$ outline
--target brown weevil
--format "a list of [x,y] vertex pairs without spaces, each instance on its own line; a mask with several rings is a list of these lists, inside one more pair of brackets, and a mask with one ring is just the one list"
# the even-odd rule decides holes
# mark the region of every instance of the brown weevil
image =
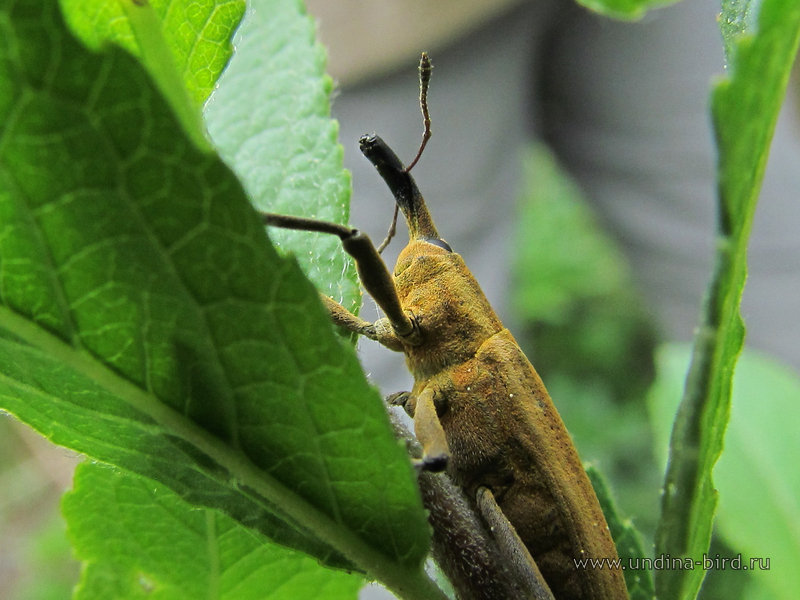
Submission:
[[[386,315],[372,324],[359,318],[331,299],[322,296],[334,323],[405,354],[407,365],[415,380],[412,391],[394,395],[393,403],[402,405],[414,421],[414,431],[423,449],[421,469],[446,470],[491,528],[499,516],[510,523],[557,600],[620,600],[628,597],[620,568],[580,569],[575,561],[586,559],[617,560],[617,552],[596,496],[570,437],[541,380],[510,332],[503,326],[463,260],[440,236],[413,177],[395,154],[376,134],[360,138],[359,147],[387,184],[407,222],[410,239],[391,274],[370,239],[355,228],[311,219],[265,214],[264,222],[272,226],[338,234],[345,249],[355,260],[361,283]],[[415,165],[431,133],[426,98],[431,65],[424,53],[421,63],[421,104],[426,125],[422,146],[411,165]]]

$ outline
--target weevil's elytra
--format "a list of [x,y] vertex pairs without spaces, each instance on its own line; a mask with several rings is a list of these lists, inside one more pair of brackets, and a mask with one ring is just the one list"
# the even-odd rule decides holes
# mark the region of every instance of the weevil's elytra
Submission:
[[[409,227],[409,243],[401,252],[391,275],[367,236],[344,226],[291,217],[265,214],[265,222],[271,225],[339,234],[345,250],[354,257],[363,286],[387,315],[373,324],[363,321],[327,297],[323,299],[335,323],[403,353],[415,381],[412,392],[393,395],[391,402],[402,405],[414,419],[415,433],[423,448],[422,467],[434,470],[445,468],[488,524],[511,522],[500,545],[524,544],[523,554],[529,553],[530,570],[558,600],[622,600],[628,596],[620,569],[577,569],[574,560],[585,558],[616,560],[617,554],[598,502],[570,438],[542,382],[510,332],[501,323],[464,261],[440,236],[415,181],[392,150],[375,134],[361,137],[359,147],[387,183]],[[426,123],[423,147],[430,135],[425,89],[420,91]],[[423,77],[430,78],[430,63],[425,55],[420,68]]]

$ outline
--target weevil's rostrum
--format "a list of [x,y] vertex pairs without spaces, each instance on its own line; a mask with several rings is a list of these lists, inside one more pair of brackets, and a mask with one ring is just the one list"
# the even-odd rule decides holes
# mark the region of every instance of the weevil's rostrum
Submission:
[[[628,597],[621,569],[580,569],[574,561],[586,558],[616,560],[617,553],[598,502],[569,435],[542,382],[510,332],[502,324],[461,257],[442,240],[414,180],[398,158],[380,138],[372,135],[360,138],[361,152],[374,164],[392,192],[408,226],[410,239],[390,275],[367,238],[356,230],[332,224],[314,225],[342,237],[344,248],[354,256],[365,288],[389,317],[370,325],[329,299],[324,299],[335,323],[376,340],[392,350],[402,351],[415,381],[412,391],[395,397],[414,419],[415,433],[423,448],[422,468],[445,469],[479,511],[487,509],[478,498],[494,498],[490,504],[510,522],[557,600],[620,600]],[[266,223],[279,226],[310,229],[302,219],[266,216]]]

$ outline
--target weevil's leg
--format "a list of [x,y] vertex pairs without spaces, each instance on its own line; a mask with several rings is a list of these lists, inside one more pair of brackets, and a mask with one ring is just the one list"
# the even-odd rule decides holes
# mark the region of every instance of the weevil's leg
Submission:
[[479,487],[476,493],[476,502],[478,511],[490,529],[500,551],[506,559],[506,567],[513,573],[515,580],[525,585],[531,597],[540,600],[554,600],[554,596],[531,555],[525,546],[514,528],[497,503],[493,493],[487,487]]
[[[468,501],[462,489],[454,484],[446,475],[420,472],[418,478],[423,504],[429,512],[429,521],[433,528],[432,537],[433,555],[439,565],[449,578],[459,598],[490,599],[551,600],[547,598],[542,599],[524,591],[512,578],[512,572],[505,568],[505,558],[500,552],[486,525]],[[397,437],[406,442],[409,455],[417,461],[423,452],[419,442],[399,419],[396,413],[390,412],[390,421]]]
[[335,325],[378,342],[389,349],[400,352],[404,350],[403,341],[397,336],[386,318],[382,318],[373,323],[361,319],[352,313],[340,304],[324,294],[319,294],[328,311],[330,316]]
[[332,320],[336,325],[358,334],[377,341],[378,337],[375,325],[358,317],[350,312],[340,304],[324,294],[319,294],[322,300],[329,312]]
[[[445,434],[438,416],[437,409],[435,405],[434,392],[432,387],[428,386],[415,398],[410,396],[404,405],[409,414],[413,414],[415,434],[423,449],[421,468],[427,471],[441,471],[445,469],[450,453]],[[415,406],[408,405],[415,400]]]
[[354,258],[361,283],[384,312],[395,334],[406,343],[413,344],[419,343],[419,330],[417,324],[401,306],[392,277],[369,237],[358,230],[338,224],[319,220],[266,213],[261,213],[265,224],[283,228],[333,234],[340,237],[344,250]]

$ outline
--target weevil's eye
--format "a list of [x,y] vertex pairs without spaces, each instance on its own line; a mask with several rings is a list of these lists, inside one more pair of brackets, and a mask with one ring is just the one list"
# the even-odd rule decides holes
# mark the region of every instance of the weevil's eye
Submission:
[[426,242],[442,248],[449,252],[453,251],[448,243],[442,239],[438,238],[428,238],[422,238],[422,240]]

